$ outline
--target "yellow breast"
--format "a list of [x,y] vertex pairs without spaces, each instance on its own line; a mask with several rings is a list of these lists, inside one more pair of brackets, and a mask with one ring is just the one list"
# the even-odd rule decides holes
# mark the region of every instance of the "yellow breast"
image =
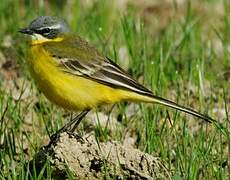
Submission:
[[57,62],[42,48],[42,45],[33,45],[32,48],[32,58],[29,62],[32,74],[39,88],[45,95],[49,100],[66,109],[71,110],[81,110],[87,108],[92,108],[101,104],[108,103],[114,103],[120,101],[122,98],[122,91],[115,89],[109,87],[87,79],[78,76],[72,75],[63,71],[57,66]]

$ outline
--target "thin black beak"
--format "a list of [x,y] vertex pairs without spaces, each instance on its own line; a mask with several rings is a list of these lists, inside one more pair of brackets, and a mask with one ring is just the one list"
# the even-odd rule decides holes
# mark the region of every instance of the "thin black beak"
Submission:
[[33,31],[28,28],[22,28],[24,29],[19,29],[18,32],[25,34],[32,35],[33,33]]

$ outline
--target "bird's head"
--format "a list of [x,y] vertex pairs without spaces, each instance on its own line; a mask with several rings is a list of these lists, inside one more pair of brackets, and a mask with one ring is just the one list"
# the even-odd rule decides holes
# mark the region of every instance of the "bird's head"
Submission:
[[61,41],[61,34],[65,33],[70,31],[68,26],[66,22],[64,20],[57,17],[45,16],[40,16],[31,22],[28,27],[21,29],[18,31],[24,34],[30,35],[32,38],[32,44],[39,44],[44,42],[53,41]]

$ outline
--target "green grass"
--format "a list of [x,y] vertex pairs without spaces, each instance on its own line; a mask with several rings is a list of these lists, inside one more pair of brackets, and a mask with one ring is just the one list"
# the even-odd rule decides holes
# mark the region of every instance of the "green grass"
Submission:
[[[72,1],[68,4],[61,0],[58,5],[53,1],[48,2],[44,1],[27,1],[26,5],[19,1],[11,1],[3,0],[0,4],[0,52],[6,61],[13,62],[13,67],[8,68],[0,67],[0,174],[1,179],[42,179],[43,175],[50,179],[52,171],[48,162],[44,166],[42,171],[36,173],[36,168],[28,169],[28,162],[39,149],[48,142],[48,137],[58,129],[69,119],[65,112],[48,102],[36,88],[26,66],[27,48],[24,36],[18,34],[18,28],[26,26],[30,21],[39,15],[57,15],[67,19],[72,29],[92,43],[102,52],[126,69],[131,75],[152,90],[155,94],[175,101],[182,105],[189,106],[208,114],[221,123],[222,130],[211,124],[203,123],[198,119],[161,106],[140,104],[138,108],[139,113],[129,116],[130,103],[123,103],[115,106],[116,110],[111,112],[120,117],[120,126],[112,132],[97,124],[95,130],[98,140],[114,140],[123,141],[126,133],[130,133],[136,140],[136,147],[148,153],[160,157],[176,179],[230,179],[230,143],[229,92],[230,86],[229,82],[230,54],[229,48],[230,40],[230,3],[226,1],[205,1],[201,2],[202,7],[210,7],[200,11],[196,10],[197,3],[187,2],[184,6],[184,14],[175,5],[172,11],[176,14],[180,14],[179,18],[175,16],[163,26],[163,21],[169,16],[167,10],[157,8],[164,12],[162,16],[158,16],[152,11],[143,10],[147,5],[137,5],[129,2],[125,10],[119,10],[114,3],[104,0],[87,3]],[[224,3],[224,12],[219,14],[213,13],[211,8]],[[7,36],[11,37],[10,45],[5,45]],[[19,82],[19,78],[25,81],[24,85]],[[67,168],[67,174],[72,177],[71,172]],[[17,72],[13,77],[9,78],[11,74]],[[1,57],[0,65],[4,64]],[[80,133],[84,133],[83,126]],[[159,23],[154,23],[157,18]],[[27,96],[23,97],[26,92]]]

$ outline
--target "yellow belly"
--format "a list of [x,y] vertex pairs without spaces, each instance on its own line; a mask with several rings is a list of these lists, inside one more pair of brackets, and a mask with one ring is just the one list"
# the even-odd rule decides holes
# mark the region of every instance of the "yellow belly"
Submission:
[[49,100],[62,107],[69,110],[80,110],[88,108],[92,108],[104,103],[113,103],[117,102],[123,98],[121,98],[122,90],[117,90],[90,80],[63,72],[60,68],[57,68],[55,61],[50,57],[48,55],[46,51],[39,45],[35,45],[37,46],[32,46],[32,58],[29,63],[31,68],[32,76],[34,77],[35,81],[39,88]]
[[80,110],[88,108],[93,108],[103,104],[115,103],[124,100],[131,100],[138,101],[153,102],[152,98],[140,95],[136,93],[119,89],[115,89],[110,87],[82,77],[66,73],[56,66],[58,65],[53,58],[43,49],[41,45],[33,45],[32,48],[32,58],[29,62],[31,70],[32,76],[34,77],[35,81],[39,88],[49,100],[62,107],[69,110],[74,111]]

